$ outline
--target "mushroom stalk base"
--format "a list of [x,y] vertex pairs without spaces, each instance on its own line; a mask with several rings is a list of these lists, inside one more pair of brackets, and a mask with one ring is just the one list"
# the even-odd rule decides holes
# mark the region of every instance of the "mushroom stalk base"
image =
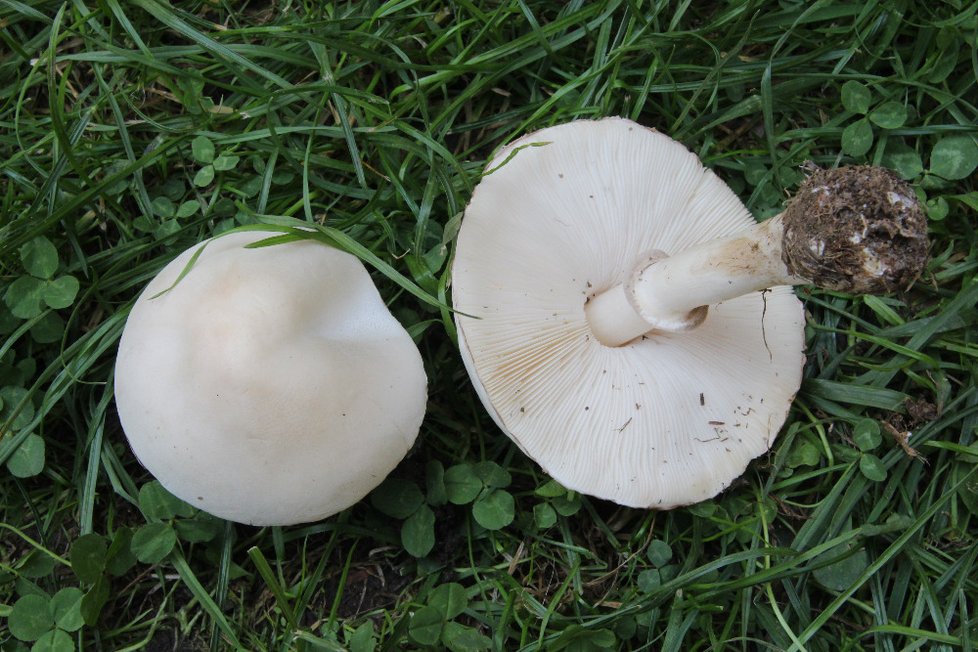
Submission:
[[807,284],[807,279],[791,275],[782,259],[783,220],[780,215],[734,236],[704,243],[670,256],[657,252],[650,252],[649,258],[638,265],[627,281],[594,296],[584,308],[594,336],[606,346],[621,346],[652,331],[678,332],[695,328],[705,319],[708,306],[752,292],[779,285]]

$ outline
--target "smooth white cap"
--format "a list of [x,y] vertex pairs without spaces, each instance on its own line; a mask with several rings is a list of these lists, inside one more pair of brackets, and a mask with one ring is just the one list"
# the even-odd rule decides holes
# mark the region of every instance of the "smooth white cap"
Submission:
[[[254,525],[281,525],[318,520],[350,507],[380,483],[405,455],[416,439],[426,407],[427,382],[419,350],[385,305],[363,264],[354,256],[309,240],[247,250],[244,246],[275,234],[249,231],[218,237],[184,252],[160,272],[135,303],[122,336],[116,364],[115,396],[123,428],[137,458],[169,491],[190,504],[222,518]],[[204,250],[185,277],[176,282],[196,251]]]
[[624,119],[573,122],[532,133],[498,151],[467,207],[457,242],[453,272],[453,299],[461,353],[478,394],[498,426],[560,483],[571,489],[633,507],[671,508],[711,498],[742,474],[750,460],[770,449],[801,381],[804,342],[802,305],[787,286],[756,292],[710,307],[702,325],[682,333],[650,333],[621,347],[607,347],[593,337],[583,309],[589,298],[627,281],[635,266],[657,250],[671,255],[699,243],[732,235],[756,224],[734,193],[682,145],[664,135]]

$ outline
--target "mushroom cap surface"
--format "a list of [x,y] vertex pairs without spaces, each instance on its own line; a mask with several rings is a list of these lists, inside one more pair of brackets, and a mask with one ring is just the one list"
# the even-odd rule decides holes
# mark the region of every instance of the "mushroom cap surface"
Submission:
[[[130,445],[141,462],[170,492],[192,505],[220,517],[252,525],[281,525],[318,520],[351,506],[381,482],[414,444],[425,410],[428,383],[416,345],[386,307],[363,264],[352,255],[309,240],[249,249],[244,246],[274,235],[265,231],[224,235],[191,248],[166,266],[147,286],[132,309],[121,339],[116,365],[115,394],[120,418]],[[176,281],[199,249],[204,248],[185,277]]]
[[603,345],[591,335],[584,308],[590,297],[626,281],[636,265],[655,249],[670,255],[701,242],[733,235],[756,223],[734,193],[682,145],[664,135],[622,118],[573,122],[531,133],[504,147],[492,159],[467,208],[457,240],[452,285],[461,353],[476,391],[497,425],[564,487],[633,507],[671,508],[711,498],[742,474],[750,460],[770,449],[800,384],[804,357],[803,309],[788,286],[750,294],[709,307],[705,321],[693,331],[649,334],[617,348]]

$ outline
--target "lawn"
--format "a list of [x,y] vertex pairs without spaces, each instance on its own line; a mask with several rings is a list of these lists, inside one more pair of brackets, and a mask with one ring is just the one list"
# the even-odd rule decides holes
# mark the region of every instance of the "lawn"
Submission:
[[[0,646],[4,650],[533,650],[971,650],[978,641],[978,182],[978,3],[965,0],[648,2],[643,0],[271,2],[130,0],[0,0]],[[772,450],[716,499],[665,512],[625,508],[566,490],[551,480],[496,427],[478,399],[460,359],[449,303],[452,247],[462,213],[493,150],[527,132],[569,120],[624,116],[681,140],[730,186],[759,220],[774,216],[804,176],[806,161],[828,168],[849,163],[885,165],[909,181],[927,208],[931,261],[913,286],[888,297],[852,296],[803,286],[808,361],[801,390]],[[212,518],[164,492],[127,447],[113,399],[114,351],[139,290],[180,251],[220,232],[286,218],[307,223],[368,262],[379,292],[421,349],[429,381],[428,411],[417,443],[385,484],[351,508],[319,522],[285,527],[249,527]]]

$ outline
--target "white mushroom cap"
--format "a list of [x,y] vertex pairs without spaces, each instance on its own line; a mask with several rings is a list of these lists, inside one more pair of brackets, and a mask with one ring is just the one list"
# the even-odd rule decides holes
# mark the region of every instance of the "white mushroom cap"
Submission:
[[497,152],[467,209],[458,238],[453,271],[453,299],[463,360],[481,399],[498,426],[560,483],[571,489],[634,507],[669,508],[711,498],[741,474],[750,460],[770,449],[801,381],[804,342],[802,306],[787,286],[751,293],[710,307],[701,325],[686,332],[651,332],[618,348],[603,345],[593,336],[584,312],[589,298],[628,281],[632,271],[656,249],[670,255],[709,240],[729,236],[755,224],[753,219],[731,190],[682,145],[661,134],[620,118],[568,123],[527,135]]
[[[132,449],[143,464],[169,491],[192,505],[223,518],[253,525],[290,524],[321,519],[355,504],[384,479],[414,444],[425,411],[427,382],[421,358],[413,340],[389,312],[360,260],[349,254],[308,240],[247,250],[244,246],[275,234],[265,232],[228,234],[189,249],[164,268],[144,291],[132,309],[122,337],[116,365],[115,395],[121,421]],[[177,278],[202,246],[202,252],[185,278]]]

